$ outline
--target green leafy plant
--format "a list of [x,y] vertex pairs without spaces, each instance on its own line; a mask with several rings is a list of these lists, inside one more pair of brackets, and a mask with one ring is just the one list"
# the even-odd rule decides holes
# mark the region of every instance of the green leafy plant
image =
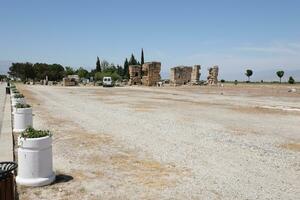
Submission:
[[18,93],[14,95],[14,98],[24,98],[24,96],[25,95],[21,94]]
[[291,76],[290,75],[288,82],[290,84],[294,84],[295,82],[294,78]]
[[251,69],[247,69],[245,73],[245,74],[248,78],[248,82],[250,82],[250,76],[254,75],[253,74],[253,71]]
[[281,84],[281,79],[284,75],[284,71],[278,71],[276,72],[277,76],[280,78],[280,82]]
[[21,137],[26,138],[37,138],[49,136],[53,136],[52,135],[49,130],[37,130],[31,127],[28,127],[26,130],[21,133]]
[[30,108],[31,106],[27,104],[24,104],[18,103],[14,106],[17,108]]

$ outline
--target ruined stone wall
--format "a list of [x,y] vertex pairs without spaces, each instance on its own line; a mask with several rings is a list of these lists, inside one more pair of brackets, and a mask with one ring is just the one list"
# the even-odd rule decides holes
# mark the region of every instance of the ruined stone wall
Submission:
[[199,65],[194,65],[192,72],[191,78],[191,82],[194,84],[195,84],[199,83],[201,72],[200,74],[201,66]]
[[170,79],[170,83],[174,85],[183,85],[187,84],[191,82],[192,72],[192,67],[184,66],[178,66],[170,69],[171,74]]
[[65,86],[75,86],[76,85],[76,81],[73,80],[69,78],[63,78],[62,85]]
[[219,69],[218,66],[214,66],[214,67],[209,68],[209,74],[207,78],[207,83],[211,85],[216,85],[218,82],[218,73]]
[[129,68],[129,80],[128,84],[131,85],[138,85],[142,84],[141,79],[142,79],[141,70],[142,70],[140,65],[130,65]]
[[157,82],[159,82],[161,79],[160,73],[161,67],[161,63],[159,62],[146,62],[148,63],[144,63],[142,67],[142,84],[146,86],[155,86]]

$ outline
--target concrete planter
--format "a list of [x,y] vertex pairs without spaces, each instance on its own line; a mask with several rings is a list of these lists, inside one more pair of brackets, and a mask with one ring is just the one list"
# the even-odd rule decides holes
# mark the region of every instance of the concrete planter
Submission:
[[18,137],[18,143],[19,147],[18,148],[18,175],[16,178],[16,182],[21,185],[30,186],[42,186],[47,185],[51,183],[55,180],[55,173],[53,172],[52,149],[52,137],[46,136],[47,137],[35,138],[28,138]]
[[16,108],[15,111],[13,118],[13,125],[14,123],[13,130],[15,132],[20,132],[25,131],[26,128],[31,127],[33,126],[32,113],[32,108]]

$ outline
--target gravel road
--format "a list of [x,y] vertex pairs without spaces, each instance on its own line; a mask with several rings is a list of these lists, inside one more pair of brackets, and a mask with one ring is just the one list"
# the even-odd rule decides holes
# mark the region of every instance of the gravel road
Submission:
[[54,134],[54,167],[58,176],[56,184],[40,188],[29,188],[19,187],[20,199],[71,199],[75,198],[88,199],[299,199],[300,192],[300,93],[288,93],[288,86],[273,87],[269,86],[231,86],[225,84],[225,88],[203,87],[154,88],[140,87],[106,88],[96,87],[17,86],[33,106],[35,128],[50,129]]

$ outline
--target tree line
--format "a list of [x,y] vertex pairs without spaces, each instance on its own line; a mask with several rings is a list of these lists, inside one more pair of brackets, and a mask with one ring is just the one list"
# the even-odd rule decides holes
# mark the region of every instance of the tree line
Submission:
[[[248,78],[248,81],[246,82],[250,82],[250,78],[253,74],[253,70],[249,69],[247,69],[245,73],[245,74]],[[284,75],[284,71],[280,70],[281,71],[277,71],[276,74],[279,78],[279,82],[281,83],[281,80]],[[288,83],[293,84],[295,83],[295,81],[293,77],[291,75],[288,80]]]
[[49,81],[61,81],[65,77],[69,75],[77,75],[81,78],[92,78],[97,81],[102,80],[104,76],[111,76],[114,81],[119,80],[125,79],[129,79],[129,65],[140,65],[144,64],[144,53],[142,48],[141,55],[141,59],[139,62],[132,53],[130,59],[126,58],[123,66],[119,65],[115,65],[105,60],[100,61],[99,57],[97,57],[96,64],[95,68],[89,71],[83,67],[79,67],[77,70],[69,66],[63,67],[62,65],[58,64],[37,63],[33,64],[28,62],[24,63],[12,63],[8,73],[11,77],[19,78],[23,81],[33,80],[36,81],[42,80],[48,78]]

